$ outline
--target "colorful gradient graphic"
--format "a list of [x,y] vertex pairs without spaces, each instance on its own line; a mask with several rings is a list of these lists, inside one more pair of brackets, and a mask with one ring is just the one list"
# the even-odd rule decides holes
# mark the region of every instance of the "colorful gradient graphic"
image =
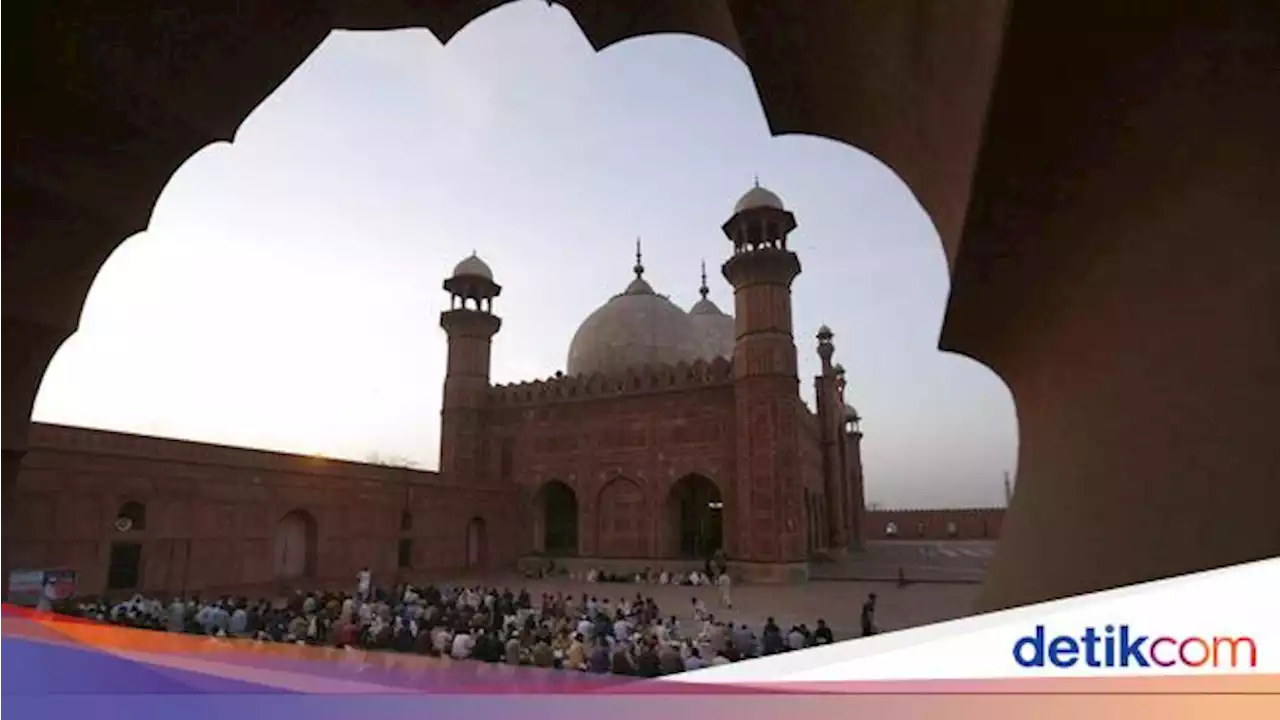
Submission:
[[1280,675],[1153,677],[1101,679],[1008,679],[985,681],[913,681],[720,685],[640,680],[390,653],[375,653],[219,639],[126,629],[34,613],[6,605],[3,620],[3,693],[6,708],[23,713],[14,717],[180,717],[184,720],[232,715],[326,718],[349,717],[512,717],[530,720],[591,714],[616,720],[727,717],[752,720],[784,715],[825,718],[847,717],[851,712],[889,718],[928,717],[969,718],[1027,717],[1132,717],[1136,713],[1160,712],[1163,718],[1197,717],[1227,711],[1242,719],[1275,717],[1280,700]]

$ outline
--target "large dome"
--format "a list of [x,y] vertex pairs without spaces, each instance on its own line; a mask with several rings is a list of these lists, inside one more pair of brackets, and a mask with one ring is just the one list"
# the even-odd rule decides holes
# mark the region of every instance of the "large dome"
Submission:
[[573,375],[597,373],[614,374],[639,366],[691,362],[701,355],[701,347],[694,325],[686,313],[667,298],[656,294],[644,279],[638,278],[623,293],[614,297],[590,315],[577,330],[570,345],[566,373]]
[[587,317],[575,334],[570,344],[566,370],[569,375],[600,373],[617,374],[634,367],[695,361],[701,355],[702,347],[696,328],[689,315],[667,298],[656,293],[643,276],[643,268],[637,251],[636,276],[623,293],[615,296]]

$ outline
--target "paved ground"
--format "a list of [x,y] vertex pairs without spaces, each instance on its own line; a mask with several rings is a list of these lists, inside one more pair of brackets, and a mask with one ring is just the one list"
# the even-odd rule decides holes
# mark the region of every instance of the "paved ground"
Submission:
[[886,631],[962,617],[970,613],[979,589],[977,584],[922,583],[900,588],[894,583],[845,581],[821,581],[804,584],[775,586],[754,585],[733,587],[734,609],[725,610],[718,607],[718,597],[715,588],[624,584],[591,584],[567,579],[531,580],[515,575],[468,579],[464,582],[513,588],[527,588],[535,599],[542,592],[570,592],[610,598],[612,603],[623,597],[634,597],[637,592],[655,599],[664,614],[676,614],[682,619],[690,617],[691,598],[697,596],[719,617],[747,623],[758,630],[767,616],[774,616],[779,625],[804,622],[812,628],[817,618],[824,618],[840,639],[856,636],[858,630],[861,605],[870,591],[878,594],[878,624]]
[[819,579],[862,580],[885,580],[897,578],[900,569],[908,580],[935,582],[962,582],[979,583],[984,579],[988,562],[994,554],[997,544],[992,541],[934,541],[895,540],[891,541],[870,541],[862,551],[851,554],[837,562],[812,564],[812,575]]

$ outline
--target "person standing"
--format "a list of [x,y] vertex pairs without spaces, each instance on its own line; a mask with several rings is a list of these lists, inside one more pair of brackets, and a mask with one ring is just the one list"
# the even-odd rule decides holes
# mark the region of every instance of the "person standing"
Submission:
[[187,609],[186,604],[179,598],[175,598],[168,608],[167,615],[167,631],[178,633],[185,630],[186,611]]
[[367,602],[369,598],[371,587],[371,574],[368,567],[364,566],[359,572],[357,576],[357,594],[361,602]]
[[731,587],[732,582],[727,571],[722,571],[719,575],[716,582],[718,587],[721,607],[728,609],[732,609]]
[[875,614],[877,597],[875,593],[870,593],[863,605],[861,611],[861,629],[863,637],[868,637],[876,633],[875,622]]

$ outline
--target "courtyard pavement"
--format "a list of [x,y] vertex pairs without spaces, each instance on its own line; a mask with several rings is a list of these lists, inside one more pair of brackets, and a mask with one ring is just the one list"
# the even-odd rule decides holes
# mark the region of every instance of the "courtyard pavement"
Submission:
[[883,632],[959,618],[970,614],[981,586],[973,583],[919,583],[900,588],[893,582],[820,581],[791,585],[739,585],[732,588],[734,607],[730,610],[719,608],[716,588],[647,584],[591,583],[563,578],[535,580],[512,574],[494,576],[461,578],[455,582],[528,590],[536,602],[542,592],[560,592],[608,597],[613,604],[623,597],[633,598],[637,592],[655,599],[664,615],[676,615],[685,623],[691,618],[691,599],[698,596],[717,618],[746,623],[758,632],[767,617],[773,616],[784,631],[792,624],[807,623],[811,629],[819,618],[825,619],[839,640],[858,636],[861,606],[869,592],[878,594],[877,623]]

